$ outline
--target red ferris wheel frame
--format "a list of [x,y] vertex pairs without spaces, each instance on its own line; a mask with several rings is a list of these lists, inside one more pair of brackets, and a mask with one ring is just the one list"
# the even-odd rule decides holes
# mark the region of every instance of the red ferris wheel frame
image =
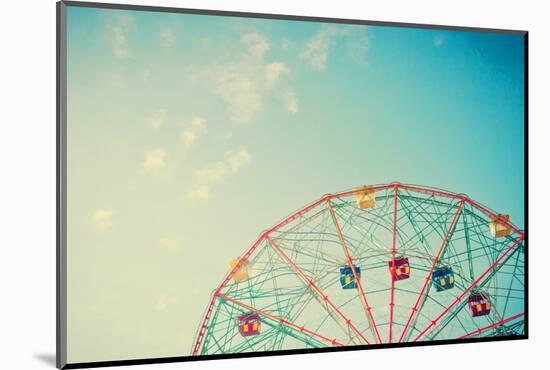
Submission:
[[[218,299],[226,299],[237,305],[277,321],[291,328],[305,333],[336,346],[344,346],[334,338],[330,338],[278,316],[263,311],[227,296],[221,293],[225,286],[262,243],[266,240],[289,263],[299,276],[306,281],[315,293],[319,295],[344,322],[348,327],[358,335],[365,344],[373,344],[357,328],[352,321],[348,319],[322,290],[292,260],[289,256],[282,251],[269,235],[291,222],[301,217],[309,211],[323,203],[326,202],[334,220],[344,250],[349,263],[353,267],[353,259],[348,249],[337,219],[332,208],[332,199],[353,196],[359,188],[354,189],[326,195],[291,214],[283,219],[273,227],[263,232],[260,236],[244,253],[215,290],[209,303],[196,336],[192,351],[193,356],[198,355],[204,339],[213,310]],[[393,189],[394,202],[393,213],[392,271],[395,271],[396,250],[395,246],[396,230],[397,196],[399,189],[403,189],[428,195],[455,199],[460,202],[456,212],[433,262],[427,278],[412,310],[398,342],[402,342],[405,333],[418,307],[420,301],[443,249],[456,222],[463,205],[467,203],[492,219],[499,217],[497,213],[464,195],[428,187],[396,183],[363,187],[375,192],[382,190]],[[517,240],[509,247],[482,273],[448,306],[421,331],[411,342],[415,342],[420,339],[438,323],[440,319],[456,305],[462,302],[465,296],[508,255],[525,239],[525,232],[514,225],[508,220],[501,220],[500,222],[515,232],[518,236]],[[360,281],[357,277],[357,270],[351,268],[357,282],[361,300],[378,344],[382,343],[378,328],[371,313],[371,309]],[[461,336],[455,339],[463,339],[480,333],[502,324],[524,316],[524,311]],[[390,291],[390,310],[389,343],[392,343],[393,337],[392,329],[394,284],[393,279]]]

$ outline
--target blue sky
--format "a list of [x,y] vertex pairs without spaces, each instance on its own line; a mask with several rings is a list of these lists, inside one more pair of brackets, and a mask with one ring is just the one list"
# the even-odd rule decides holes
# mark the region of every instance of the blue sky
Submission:
[[524,113],[523,36],[417,29],[113,10],[68,7],[68,137],[69,361],[77,362],[187,354],[201,314],[210,294],[226,272],[228,260],[241,254],[260,233],[287,214],[326,193],[363,185],[395,181],[433,186],[465,194],[498,212],[511,214],[513,223],[523,228],[524,156]]

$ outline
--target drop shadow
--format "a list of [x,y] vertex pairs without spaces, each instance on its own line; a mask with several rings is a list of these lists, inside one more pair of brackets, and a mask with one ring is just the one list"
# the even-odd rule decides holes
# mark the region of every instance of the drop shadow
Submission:
[[34,354],[34,357],[44,363],[53,367],[56,367],[56,355],[51,353],[44,353],[40,354]]

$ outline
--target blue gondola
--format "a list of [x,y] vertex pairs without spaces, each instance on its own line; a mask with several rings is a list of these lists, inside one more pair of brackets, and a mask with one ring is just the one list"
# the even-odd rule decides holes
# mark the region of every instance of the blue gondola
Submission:
[[[358,285],[357,286],[357,281],[355,280],[355,276],[351,267],[349,266],[344,266],[340,268],[340,281],[343,289],[356,289]],[[360,267],[354,266],[358,279],[360,279],[361,275],[361,271]]]
[[453,271],[451,267],[446,266],[436,269],[432,274],[432,279],[435,286],[437,292],[439,292],[453,288],[455,280]]

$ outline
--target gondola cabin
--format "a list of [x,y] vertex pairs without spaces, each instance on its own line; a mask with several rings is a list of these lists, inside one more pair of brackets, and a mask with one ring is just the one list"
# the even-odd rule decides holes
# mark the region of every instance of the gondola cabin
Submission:
[[[340,268],[340,279],[341,285],[343,289],[356,289],[358,285],[355,276],[351,267],[349,266],[344,266]],[[361,276],[361,271],[360,267],[355,266],[354,265],[358,280]]]
[[488,224],[491,235],[495,238],[506,237],[511,233],[511,227],[508,225],[510,221],[510,215],[498,215],[492,219]]
[[[242,263],[237,270],[233,273],[232,277],[233,281],[238,282],[246,281],[249,277],[250,268],[250,264],[247,262],[243,261]],[[230,271],[234,271],[232,270],[238,265],[240,260],[236,259],[234,260],[230,260],[229,263]]]
[[375,191],[367,188],[365,188],[360,190],[355,193],[357,206],[360,209],[370,208],[374,208],[376,204],[375,193]]
[[432,280],[437,292],[440,292],[444,290],[452,289],[454,286],[454,275],[453,271],[451,267],[445,266],[446,267],[441,267],[433,271],[432,276]]
[[240,334],[245,337],[257,335],[260,333],[261,325],[261,319],[259,315],[255,313],[249,313],[238,317],[237,322],[238,329]]
[[[408,279],[410,276],[410,267],[408,257],[398,257],[396,258],[395,259],[395,271],[392,275],[393,279],[397,281],[402,280]],[[389,268],[391,274],[392,272],[392,268],[393,262],[388,260],[388,264]]]
[[468,304],[470,311],[471,315],[474,317],[488,315],[490,312],[491,305],[487,296],[483,294],[476,294],[478,293],[470,295],[468,299]]

